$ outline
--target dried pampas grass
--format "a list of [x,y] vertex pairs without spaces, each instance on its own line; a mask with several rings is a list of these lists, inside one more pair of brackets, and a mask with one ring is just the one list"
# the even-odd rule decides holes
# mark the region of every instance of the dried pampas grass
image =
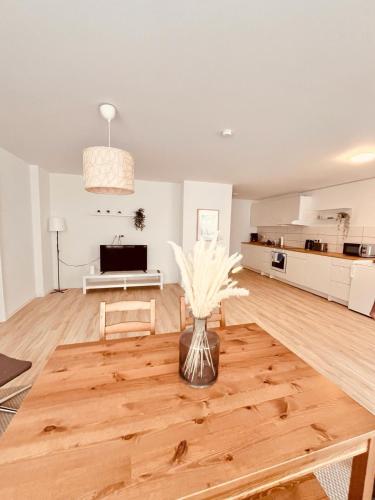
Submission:
[[[242,255],[238,253],[228,256],[224,246],[217,243],[217,235],[210,243],[200,239],[194,246],[192,252],[185,254],[180,246],[173,242],[169,242],[174,251],[175,258],[181,272],[182,284],[185,291],[186,300],[190,305],[193,316],[200,319],[207,318],[212,312],[224,299],[237,296],[246,296],[250,293],[247,289],[235,287],[238,283],[228,276],[242,269],[238,264],[242,260]],[[185,375],[192,378],[199,368],[201,357],[206,355],[206,360],[212,367],[212,361],[209,351],[207,337],[205,329],[199,328],[194,330],[191,344],[184,368]]]

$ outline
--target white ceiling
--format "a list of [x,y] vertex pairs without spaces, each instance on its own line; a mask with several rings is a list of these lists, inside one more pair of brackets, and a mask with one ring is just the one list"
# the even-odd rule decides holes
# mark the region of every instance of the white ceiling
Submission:
[[[105,122],[98,116],[97,105],[102,102],[113,102],[119,109],[119,117],[113,123],[113,145],[128,149],[136,159],[136,178],[171,181],[196,180],[233,183],[240,197],[256,198],[316,188],[375,176],[375,164],[349,165],[333,161],[336,156],[352,147],[375,143],[375,0],[6,0],[2,0],[0,10],[0,145],[29,162],[55,172],[79,173],[81,169],[81,151],[86,146],[103,144],[106,139]],[[217,131],[226,127],[234,128],[234,138],[221,138]]]

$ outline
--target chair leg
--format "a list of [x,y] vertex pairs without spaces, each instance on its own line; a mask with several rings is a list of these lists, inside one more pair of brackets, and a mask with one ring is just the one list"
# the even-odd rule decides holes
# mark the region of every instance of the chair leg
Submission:
[[5,402],[23,392],[31,388],[33,386],[29,385],[27,386],[26,386],[0,399],[0,405]]

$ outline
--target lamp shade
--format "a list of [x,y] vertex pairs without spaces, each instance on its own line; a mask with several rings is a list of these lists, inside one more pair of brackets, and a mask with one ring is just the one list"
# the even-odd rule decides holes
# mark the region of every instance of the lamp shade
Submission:
[[126,151],[110,147],[100,146],[86,148],[83,152],[83,173],[85,184],[85,188],[88,192],[103,194],[132,194],[134,191],[134,161],[131,155]]
[[48,230],[52,232],[60,232],[65,230],[65,222],[64,218],[55,216],[53,216],[49,218]]

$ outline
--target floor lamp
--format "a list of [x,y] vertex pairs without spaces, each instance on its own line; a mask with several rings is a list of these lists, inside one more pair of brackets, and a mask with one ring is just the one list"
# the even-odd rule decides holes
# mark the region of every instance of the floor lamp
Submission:
[[51,293],[64,293],[65,289],[61,289],[60,284],[60,268],[59,245],[59,232],[65,231],[65,222],[63,218],[54,216],[49,218],[49,224],[48,228],[50,232],[56,232],[56,243],[57,265],[58,288],[54,290],[55,291]]

